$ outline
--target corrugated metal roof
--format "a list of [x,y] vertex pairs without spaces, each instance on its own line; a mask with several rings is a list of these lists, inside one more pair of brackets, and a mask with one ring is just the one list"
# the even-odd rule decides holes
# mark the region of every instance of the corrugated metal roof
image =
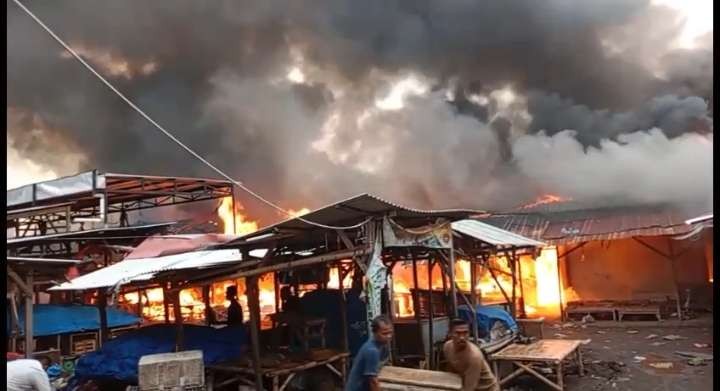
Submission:
[[[369,194],[362,194],[319,208],[300,217],[305,220],[325,225],[336,226],[351,226],[362,222],[372,216],[381,216],[391,213],[396,221],[418,218],[438,218],[442,217],[454,220],[467,218],[472,215],[479,215],[487,213],[483,211],[464,209],[432,210],[421,210],[399,205]],[[239,238],[235,241],[231,242],[225,245],[234,245],[261,236],[268,236],[283,230],[289,231],[308,230],[316,228],[315,226],[307,223],[298,218],[292,218],[261,229],[252,233]]]
[[142,258],[125,260],[76,278],[69,282],[63,283],[49,290],[82,290],[109,287],[134,282],[151,280],[157,273],[173,270],[201,269],[236,263],[241,261],[240,251],[235,249],[227,249],[223,250],[212,250],[198,251],[153,258]]
[[452,223],[453,230],[490,244],[497,246],[528,247],[543,247],[545,243],[525,237],[509,231],[501,229],[496,227],[476,220],[467,219],[458,221]]
[[693,224],[703,223],[712,225],[713,219],[713,214],[711,213],[709,214],[708,214],[696,217],[686,220],[686,224],[692,225]]
[[534,239],[543,241],[549,244],[564,244],[600,240],[614,240],[628,238],[635,236],[669,236],[682,235],[691,231],[692,227],[685,223],[688,213],[673,208],[660,206],[609,208],[589,210],[580,210],[551,213],[517,214],[497,215],[481,220],[498,227]]

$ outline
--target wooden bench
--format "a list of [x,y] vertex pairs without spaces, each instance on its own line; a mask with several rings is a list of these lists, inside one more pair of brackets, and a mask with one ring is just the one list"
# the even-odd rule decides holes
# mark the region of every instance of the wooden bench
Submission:
[[641,306],[622,306],[617,308],[618,318],[619,321],[622,322],[624,316],[629,315],[644,315],[655,316],[658,321],[662,320],[661,319],[661,310],[659,305],[645,305]]

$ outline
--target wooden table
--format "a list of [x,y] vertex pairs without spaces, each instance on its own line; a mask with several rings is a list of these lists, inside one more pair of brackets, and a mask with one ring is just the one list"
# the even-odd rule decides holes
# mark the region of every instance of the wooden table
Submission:
[[[283,356],[279,356],[275,354],[263,354],[261,361],[261,371],[263,378],[269,379],[272,384],[272,391],[281,391],[285,389],[293,378],[300,372],[317,367],[324,367],[328,369],[345,383],[346,373],[346,361],[350,353],[329,349],[317,349],[303,354]],[[251,360],[243,360],[238,362],[229,362],[206,366],[208,373],[208,383],[212,388],[219,387],[238,382],[248,385],[252,385],[254,380],[253,366]],[[219,373],[231,374],[231,378],[216,384],[214,376]]]
[[[519,344],[512,344],[489,357],[492,360],[494,371],[499,380],[499,385],[501,386],[521,374],[526,372],[539,379],[554,389],[560,391],[564,391],[563,374],[563,361],[569,357],[574,355],[578,363],[580,377],[584,375],[584,370],[580,346],[582,342],[578,340],[569,340],[545,339],[527,345]],[[557,375],[557,383],[553,382],[531,366],[538,364],[548,364],[553,365]],[[509,375],[501,379],[499,375],[498,364],[502,361],[508,361],[519,368]]]
[[428,391],[432,390],[441,391],[453,391],[462,389],[462,379],[457,375],[451,373],[399,367],[385,366],[382,369],[378,377],[381,391]]

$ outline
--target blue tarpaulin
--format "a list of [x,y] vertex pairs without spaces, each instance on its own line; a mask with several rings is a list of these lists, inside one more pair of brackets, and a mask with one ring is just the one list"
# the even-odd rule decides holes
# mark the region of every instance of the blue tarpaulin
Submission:
[[[177,326],[164,324],[145,327],[123,334],[105,343],[100,350],[83,355],[77,362],[75,369],[75,376],[79,379],[95,379],[99,378],[112,379],[125,382],[136,383],[138,375],[138,363],[141,357],[145,355],[174,352],[175,348]],[[184,350],[202,350],[205,365],[234,360],[241,358],[248,345],[247,333],[244,326],[227,327],[219,329],[203,326],[184,325]]]
[[[97,307],[86,305],[69,305],[37,304],[33,307],[33,336],[47,336],[68,333],[73,333],[96,330],[100,328],[99,312]],[[138,324],[142,320],[137,316],[113,307],[107,307],[107,320],[109,328],[122,327]],[[18,311],[19,325],[22,335],[24,328],[24,311]],[[10,322],[11,316],[9,307],[7,309],[7,330],[10,330]]]
[[[308,292],[300,300],[303,312],[307,315],[326,319],[326,343],[328,347],[340,348],[342,344],[341,338],[342,338],[341,328],[342,322],[340,308],[341,295],[339,290],[331,289]],[[357,292],[350,290],[346,292],[347,304],[346,308],[347,312],[348,342],[351,355],[354,355],[367,338],[366,308],[365,303],[360,300]]]
[[[517,323],[513,317],[505,310],[499,307],[478,305],[476,309],[478,329],[480,336],[489,334],[490,330],[495,323],[496,322],[501,322],[509,329],[516,333],[519,329]],[[472,324],[472,313],[470,308],[466,305],[459,305],[458,310],[459,316],[466,321]]]

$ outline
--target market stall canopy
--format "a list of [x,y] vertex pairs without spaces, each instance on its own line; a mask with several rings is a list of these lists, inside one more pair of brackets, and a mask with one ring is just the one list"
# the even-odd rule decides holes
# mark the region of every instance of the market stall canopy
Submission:
[[84,290],[119,286],[124,284],[150,281],[157,273],[173,270],[192,270],[197,272],[198,270],[233,264],[241,261],[241,255],[239,251],[234,249],[225,249],[223,250],[215,250],[195,251],[159,257],[128,259],[76,278],[69,282],[50,288],[50,290]]
[[183,235],[163,235],[153,236],[146,239],[124,258],[127,259],[151,258],[183,253],[205,249],[210,246],[224,243],[237,238],[237,236],[220,234],[187,234]]
[[473,238],[497,247],[510,247],[521,248],[542,247],[547,245],[540,241],[528,238],[512,232],[504,230],[488,224],[476,220],[468,219],[456,221],[451,224],[454,231],[469,236]]

